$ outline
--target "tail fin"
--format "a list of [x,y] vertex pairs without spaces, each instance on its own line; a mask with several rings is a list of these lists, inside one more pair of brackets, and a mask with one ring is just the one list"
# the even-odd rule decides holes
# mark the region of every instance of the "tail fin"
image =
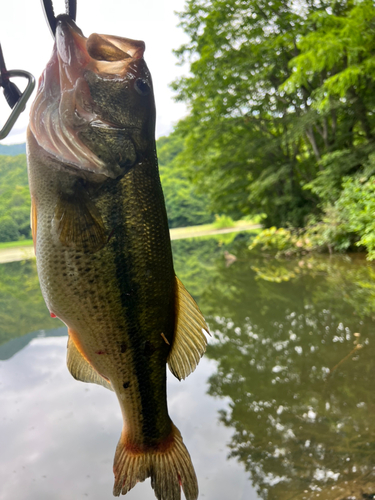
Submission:
[[116,449],[114,465],[115,482],[113,492],[114,496],[125,494],[139,482],[144,481],[147,477],[151,477],[151,485],[158,500],[180,500],[182,487],[187,500],[196,500],[198,496],[198,487],[197,480],[191,459],[178,429],[172,423],[173,427],[170,443],[162,449],[143,452],[136,450],[130,445],[126,445],[126,437],[122,435]]

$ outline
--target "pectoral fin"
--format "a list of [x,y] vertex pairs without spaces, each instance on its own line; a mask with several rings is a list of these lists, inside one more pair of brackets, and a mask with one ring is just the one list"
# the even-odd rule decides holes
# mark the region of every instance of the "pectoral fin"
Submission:
[[67,365],[70,372],[73,377],[77,380],[89,383],[94,383],[102,386],[108,389],[113,390],[111,383],[103,377],[93,368],[89,362],[80,352],[70,334],[69,336],[67,354]]
[[209,334],[208,327],[203,316],[194,300],[184,286],[180,280],[176,277],[177,286],[176,307],[176,323],[172,347],[168,356],[167,362],[171,371],[179,380],[184,379],[192,372],[194,371],[206,349],[207,341],[204,331]]
[[61,194],[57,203],[55,210],[53,223],[60,241],[65,246],[72,246],[79,250],[85,250],[93,253],[101,249],[107,243],[107,237],[105,227],[99,211],[84,189],[76,188],[72,195]]

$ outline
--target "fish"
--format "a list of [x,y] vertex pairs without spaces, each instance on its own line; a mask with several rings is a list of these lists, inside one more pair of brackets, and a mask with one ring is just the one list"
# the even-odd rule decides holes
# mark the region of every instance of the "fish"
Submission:
[[168,414],[166,382],[166,366],[180,380],[186,378],[196,367],[206,349],[208,326],[195,301],[175,274],[166,211],[158,169],[155,136],[156,113],[151,75],[143,57],[145,49],[144,42],[116,36],[93,34],[86,38],[70,16],[62,15],[57,18],[56,37],[52,55],[40,79],[36,97],[31,108],[27,137],[27,153],[31,206],[31,224],[41,290],[51,316],[60,318],[68,327],[67,366],[74,379],[100,385],[115,392],[123,418],[123,427],[114,458],[114,496],[125,494],[139,482],[149,477],[156,497],[160,500],[180,500],[182,487],[187,500],[197,500],[198,484],[191,458],[180,433]]

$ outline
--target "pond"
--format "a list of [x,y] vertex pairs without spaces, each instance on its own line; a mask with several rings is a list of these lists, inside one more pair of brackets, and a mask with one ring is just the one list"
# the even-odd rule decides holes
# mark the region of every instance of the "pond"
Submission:
[[[338,500],[375,498],[375,366],[374,362],[375,268],[360,255],[340,256],[305,256],[297,260],[281,260],[248,253],[248,235],[235,237],[173,241],[176,272],[198,302],[213,334],[207,352],[195,372],[181,383],[168,373],[168,401],[172,419],[181,431],[194,463],[202,499],[269,500]],[[38,288],[35,260],[0,265],[0,499],[111,499],[113,482],[112,465],[115,448],[122,428],[120,409],[114,394],[101,387],[74,381],[65,365],[67,330],[58,320],[50,318]],[[127,494],[126,499],[150,500],[156,498],[147,480]]]

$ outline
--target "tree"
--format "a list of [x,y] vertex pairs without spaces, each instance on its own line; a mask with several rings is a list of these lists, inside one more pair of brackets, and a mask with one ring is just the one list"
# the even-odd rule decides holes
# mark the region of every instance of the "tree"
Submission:
[[320,167],[316,177],[307,187],[317,194],[323,202],[333,203],[337,198],[342,188],[343,176],[358,174],[371,175],[374,171],[374,165],[370,157],[374,150],[375,130],[374,110],[375,106],[375,6],[371,0],[363,0],[359,2],[345,1],[333,3],[331,8],[314,12],[308,18],[312,31],[298,41],[299,54],[290,63],[292,74],[282,86],[289,94],[304,88],[312,89],[313,102],[311,107],[320,118],[320,124],[315,124],[315,130],[320,136],[320,144],[316,144],[314,151]]
[[25,155],[17,156],[0,156],[0,242],[7,241],[14,241],[31,237],[30,230],[30,196],[28,186],[26,159]]
[[[190,61],[190,76],[177,80],[173,86],[178,92],[178,99],[187,102],[190,107],[190,116],[179,124],[179,128],[186,138],[185,162],[190,164],[194,178],[208,196],[214,211],[227,211],[232,216],[265,211],[268,224],[302,226],[310,213],[319,213],[319,205],[339,193],[342,176],[354,173],[364,168],[372,144],[373,126],[370,115],[373,108],[373,89],[367,92],[363,84],[360,89],[349,85],[350,76],[345,71],[348,59],[342,51],[332,64],[333,39],[339,34],[344,47],[348,28],[357,30],[352,36],[353,51],[358,50],[357,59],[362,61],[364,67],[372,64],[373,45],[371,32],[360,40],[359,26],[364,18],[371,28],[371,16],[375,17],[375,7],[367,0],[357,5],[350,1],[332,2],[307,0],[298,4],[284,0],[189,0],[180,16],[182,27],[191,40],[176,52],[181,61]],[[315,49],[315,65],[307,63]],[[318,39],[320,44],[316,50],[314,44]],[[354,91],[355,98],[347,101]],[[367,81],[374,82],[370,74]],[[347,106],[354,100],[355,106]],[[361,105],[365,112],[359,112]]]
[[0,217],[0,242],[18,241],[20,235],[19,234],[17,225],[13,219],[7,215]]
[[163,188],[169,223],[169,228],[197,225],[211,222],[214,215],[207,210],[206,197],[202,194],[197,194],[197,190],[188,176],[188,172],[184,169],[180,159],[180,154],[184,148],[184,138],[176,131],[169,136],[159,138],[157,142],[160,176]]

